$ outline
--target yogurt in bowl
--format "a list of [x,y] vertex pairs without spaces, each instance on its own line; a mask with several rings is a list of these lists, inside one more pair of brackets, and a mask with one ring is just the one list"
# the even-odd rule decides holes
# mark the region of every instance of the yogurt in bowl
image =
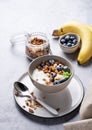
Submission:
[[36,87],[42,91],[48,92],[51,93],[51,92],[53,93],[58,92],[62,90],[68,85],[72,78],[74,74],[74,70],[73,67],[69,61],[64,58],[60,57],[61,56],[49,55],[44,55],[46,56],[42,56],[38,58],[37,57],[34,61],[33,60],[29,66],[28,73],[31,80],[35,86]]

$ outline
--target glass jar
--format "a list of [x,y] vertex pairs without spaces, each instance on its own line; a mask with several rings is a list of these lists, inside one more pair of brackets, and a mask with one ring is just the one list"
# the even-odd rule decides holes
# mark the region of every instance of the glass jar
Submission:
[[50,46],[49,41],[47,37],[44,33],[34,32],[36,33],[32,33],[31,35],[27,37],[27,41],[25,51],[28,58],[33,59],[43,55],[46,55],[50,53]]
[[47,54],[51,54],[50,44],[48,39],[46,35],[46,34],[39,32],[35,32],[33,33],[29,34],[31,33],[23,33],[18,35],[14,35],[10,40],[10,43],[11,41],[12,45],[15,45],[17,43],[23,43],[21,44],[25,43],[25,53],[28,58],[32,60],[40,56],[47,55]]

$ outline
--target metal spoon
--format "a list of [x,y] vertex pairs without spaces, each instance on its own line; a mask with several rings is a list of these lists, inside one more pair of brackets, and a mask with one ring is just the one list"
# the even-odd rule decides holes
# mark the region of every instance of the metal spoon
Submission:
[[18,92],[18,96],[23,97],[27,97],[31,99],[32,100],[34,100],[41,104],[43,107],[51,113],[55,115],[56,115],[60,114],[53,108],[45,103],[39,99],[35,98],[32,94],[31,96],[28,88],[27,86],[26,86],[22,83],[17,81],[17,82],[14,83],[15,90]]

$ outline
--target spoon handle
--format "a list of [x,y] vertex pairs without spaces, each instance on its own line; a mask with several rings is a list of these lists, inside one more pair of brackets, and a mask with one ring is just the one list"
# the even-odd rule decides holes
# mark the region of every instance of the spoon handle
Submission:
[[51,113],[55,115],[56,115],[60,114],[53,108],[47,104],[42,101],[38,99],[34,99],[39,103],[47,110]]

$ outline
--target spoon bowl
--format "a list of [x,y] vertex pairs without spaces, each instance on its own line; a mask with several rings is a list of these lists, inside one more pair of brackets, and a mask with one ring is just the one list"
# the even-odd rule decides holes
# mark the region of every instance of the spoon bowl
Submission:
[[26,86],[22,83],[17,81],[17,82],[14,83],[15,90],[17,91],[19,95],[23,97],[23,96],[30,97],[31,99],[31,97],[28,87]]

